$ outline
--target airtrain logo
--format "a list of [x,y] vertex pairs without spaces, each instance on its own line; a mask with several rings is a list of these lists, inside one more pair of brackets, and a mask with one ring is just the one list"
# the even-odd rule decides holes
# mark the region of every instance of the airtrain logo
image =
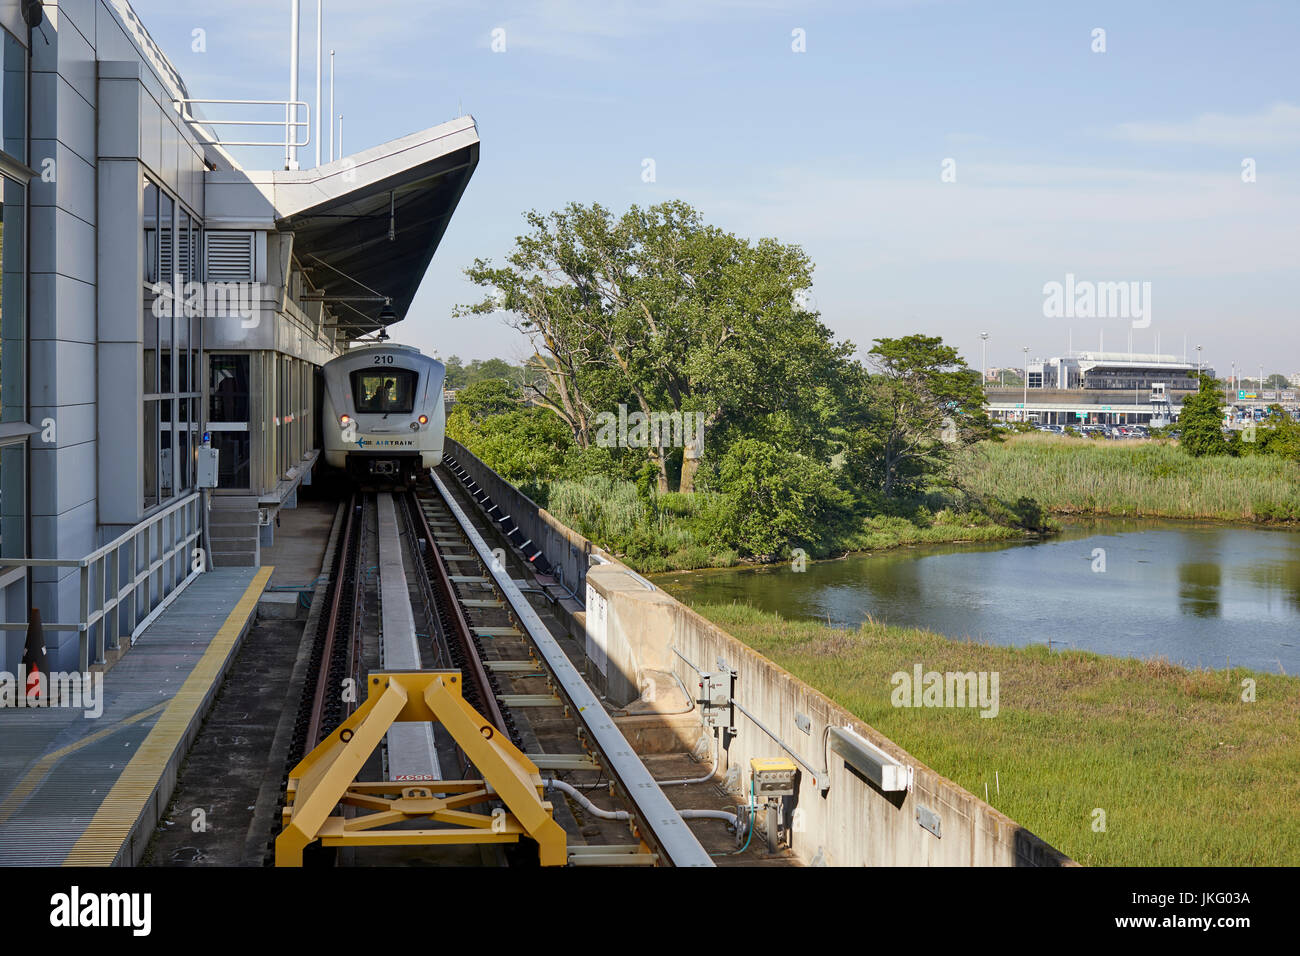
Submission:
[[358,447],[364,447],[368,445],[388,447],[409,447],[415,444],[410,440],[384,440],[359,438],[357,442]]

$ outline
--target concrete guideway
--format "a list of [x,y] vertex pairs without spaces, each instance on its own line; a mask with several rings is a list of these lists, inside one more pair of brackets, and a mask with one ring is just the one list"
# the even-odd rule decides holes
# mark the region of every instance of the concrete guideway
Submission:
[[[551,564],[561,625],[586,652],[573,658],[613,706],[627,709],[614,722],[638,750],[672,731],[698,731],[701,724],[726,727],[730,743],[719,750],[717,773],[728,793],[748,795],[755,765],[776,758],[797,766],[793,793],[782,797],[778,822],[792,858],[812,866],[1072,866],[1073,861],[1011,818],[920,761],[840,705],[667,594],[527,498],[458,443],[449,439],[444,464],[461,484],[464,496],[484,511],[488,499]],[[710,701],[720,683],[717,703],[674,717],[638,713],[646,687],[671,687],[677,683],[708,685]],[[852,760],[831,745],[832,737],[849,735],[858,742]],[[895,777],[888,790],[882,786],[887,765]],[[576,601],[557,600],[571,588]],[[720,709],[726,704],[736,709],[734,719]]]
[[[379,582],[382,608],[381,629],[382,665],[388,671],[412,671],[421,669],[420,650],[417,641],[408,583],[404,567],[401,540],[393,494],[385,493],[377,497],[379,565]],[[387,733],[388,779],[395,780],[442,779],[431,723],[395,723]]]
[[468,541],[477,553],[553,676],[572,713],[583,725],[593,746],[626,797],[643,834],[666,863],[676,866],[714,866],[714,862],[664,793],[581,675],[573,665],[505,569],[493,560],[491,550],[435,470],[429,474]]

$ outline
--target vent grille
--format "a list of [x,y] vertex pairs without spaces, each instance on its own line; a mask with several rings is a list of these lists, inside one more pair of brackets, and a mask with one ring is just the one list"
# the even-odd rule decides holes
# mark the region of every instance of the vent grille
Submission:
[[255,257],[254,232],[210,231],[206,232],[206,277],[208,281],[221,282],[254,282]]

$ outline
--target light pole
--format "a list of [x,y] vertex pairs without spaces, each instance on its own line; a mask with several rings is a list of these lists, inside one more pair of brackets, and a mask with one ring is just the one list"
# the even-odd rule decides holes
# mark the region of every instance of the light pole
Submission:
[[291,12],[290,101],[286,106],[286,150],[285,169],[294,170],[298,169],[297,148],[294,144],[297,126],[293,125],[297,120],[296,103],[298,99],[300,0],[292,0]]
[[323,0],[318,0],[317,7],[317,27],[316,74],[315,99],[314,105],[315,113],[315,167],[321,166],[323,131],[322,87],[323,63]]
[[1197,365],[1198,377],[1202,369],[1201,361],[1201,357],[1202,347],[1199,343],[1196,347],[1197,355]]
[[335,51],[331,49],[330,54],[329,106],[329,114],[331,119],[330,142],[330,161],[332,162],[335,158],[335,128],[333,120],[335,107],[334,86]]
[[1023,420],[1028,422],[1027,393],[1028,371],[1028,357],[1029,347],[1023,347],[1024,359],[1024,366],[1022,370],[1023,376],[1023,390],[1024,394],[1022,410],[1023,414]]
[[980,335],[982,343],[981,387],[983,388],[987,375],[987,364],[986,360],[987,354],[987,341],[990,334],[986,331],[981,331]]

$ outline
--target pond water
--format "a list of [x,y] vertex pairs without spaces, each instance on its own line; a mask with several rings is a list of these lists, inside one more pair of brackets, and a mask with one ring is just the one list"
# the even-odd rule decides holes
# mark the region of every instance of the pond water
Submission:
[[1146,520],[1104,519],[1068,523],[1061,534],[1043,541],[908,548],[809,564],[799,573],[788,564],[758,568],[698,571],[655,576],[655,582],[686,603],[744,603],[794,619],[816,619],[853,626],[867,619],[924,628],[955,638],[969,638],[1005,645],[1047,644],[1119,656],[1160,657],[1188,666],[1241,666],[1274,673],[1300,674],[1300,531],[1201,523]]

